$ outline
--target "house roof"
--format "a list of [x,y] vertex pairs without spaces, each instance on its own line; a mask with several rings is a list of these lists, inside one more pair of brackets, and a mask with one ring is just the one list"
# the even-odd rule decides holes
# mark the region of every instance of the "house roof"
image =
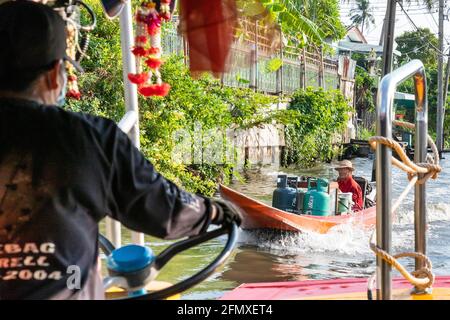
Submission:
[[352,42],[363,43],[367,44],[367,40],[357,26],[350,26],[347,30],[347,32],[346,37]]
[[[344,41],[339,41],[338,44],[337,48],[338,46],[339,51],[348,51],[362,53],[370,53],[373,48],[377,54],[378,55],[382,55],[383,51],[383,46],[373,44]],[[398,56],[402,56],[401,55],[400,51],[394,50],[394,54]]]

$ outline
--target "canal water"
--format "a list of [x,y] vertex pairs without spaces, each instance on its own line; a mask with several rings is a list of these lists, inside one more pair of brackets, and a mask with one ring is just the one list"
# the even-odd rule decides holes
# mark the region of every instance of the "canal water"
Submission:
[[[368,277],[375,271],[375,258],[369,247],[370,232],[344,225],[335,228],[329,233],[324,235],[309,233],[283,235],[265,232],[252,232],[240,230],[238,246],[232,256],[221,270],[202,283],[182,295],[182,299],[217,299],[225,293],[243,283],[258,282],[293,281],[312,279],[327,279],[351,277]],[[428,256],[432,259],[435,275],[450,275],[450,191],[447,187],[450,183],[450,154],[442,161],[443,171],[437,180],[431,180],[427,185],[427,201],[429,228],[428,233]],[[308,171],[294,170],[276,171],[271,168],[256,170],[242,174],[246,182],[235,182],[230,186],[247,195],[267,203],[271,204],[271,195],[276,185],[276,176],[281,173],[312,176],[320,176],[332,179],[337,176],[331,165],[326,164]],[[175,283],[198,271],[209,263],[222,249],[227,238],[223,237],[206,243],[177,256],[163,271],[157,279]],[[393,229],[393,252],[414,251],[413,198],[413,191],[399,209]],[[407,183],[406,175],[398,169],[393,169],[393,195],[394,199],[402,192]],[[372,161],[368,159],[355,159],[353,163],[356,170],[354,175],[363,176],[370,180],[372,167]],[[160,252],[172,242],[159,240],[151,237],[146,237],[146,242],[156,253]],[[404,258],[403,262],[409,270],[413,270],[414,260]]]

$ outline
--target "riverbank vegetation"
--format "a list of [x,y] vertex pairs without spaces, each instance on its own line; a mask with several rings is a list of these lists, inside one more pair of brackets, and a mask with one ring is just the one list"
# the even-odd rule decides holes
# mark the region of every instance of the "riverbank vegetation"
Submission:
[[329,161],[340,152],[339,147],[339,139],[346,126],[351,109],[341,92],[337,90],[332,90],[326,91],[321,88],[310,88],[303,90],[299,90],[293,95],[289,104],[288,109],[296,112],[296,118],[294,123],[286,125],[285,134],[286,146],[282,161],[284,165],[297,165],[306,168],[313,166],[318,162],[322,162]]
[[[294,94],[292,102],[287,110],[275,107],[281,99],[289,101],[290,97],[284,97],[265,95],[249,89],[224,87],[219,80],[206,75],[196,79],[192,78],[182,56],[173,55],[164,57],[164,63],[161,69],[163,80],[171,85],[171,91],[167,97],[139,98],[140,118],[140,148],[145,155],[163,175],[190,191],[210,195],[216,190],[217,182],[227,180],[234,172],[236,157],[233,137],[235,132],[268,124],[279,123],[287,125],[286,133],[290,138],[288,163],[310,166],[317,161],[329,160],[334,152],[330,144],[334,135],[345,126],[347,109],[343,97],[336,91],[328,92],[321,89],[310,89]],[[69,100],[67,108],[74,111],[80,111],[110,118],[118,122],[125,112],[119,24],[105,19],[99,4],[93,1],[89,1],[98,16],[98,24],[92,35],[87,59],[82,61],[86,72],[78,78],[82,96],[81,100]]]

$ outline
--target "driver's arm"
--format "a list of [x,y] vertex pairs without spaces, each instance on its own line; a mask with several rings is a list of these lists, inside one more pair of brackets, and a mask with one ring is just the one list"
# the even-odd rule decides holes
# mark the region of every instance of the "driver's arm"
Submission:
[[215,211],[209,202],[200,197],[184,191],[158,173],[151,164],[132,143],[129,138],[115,125],[110,130],[109,143],[105,146],[109,149],[107,153],[111,161],[111,170],[108,185],[110,190],[107,202],[108,215],[120,222],[130,229],[166,239],[173,239],[197,234],[206,230],[213,216]]

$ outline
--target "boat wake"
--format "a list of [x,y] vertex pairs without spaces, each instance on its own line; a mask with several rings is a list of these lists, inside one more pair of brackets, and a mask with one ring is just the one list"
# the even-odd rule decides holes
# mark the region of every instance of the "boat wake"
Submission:
[[338,253],[342,255],[348,255],[365,254],[370,253],[368,242],[372,231],[363,229],[347,224],[342,224],[332,228],[327,234],[321,234],[310,232],[305,232],[301,233],[269,230],[260,230],[244,231],[240,237],[240,242],[252,245],[268,250],[284,251],[289,254],[306,253],[310,252],[319,253]]
[[[439,203],[435,204],[427,204],[427,222],[442,221],[450,221],[450,205],[445,203]],[[413,204],[405,206],[399,210],[397,214],[397,218],[395,222],[401,225],[412,224],[414,223],[414,215]]]
[[[327,234],[321,234],[310,232],[305,232],[301,233],[293,232],[270,230],[248,230],[241,232],[239,241],[249,245],[253,245],[265,250],[282,252],[288,254],[321,253],[332,253],[341,256],[351,256],[360,255],[364,257],[374,256],[369,247],[369,241],[374,229],[363,229],[357,226],[349,224],[342,224],[334,227]],[[412,208],[406,205],[406,208],[400,208],[397,214],[394,222],[392,239],[394,252],[399,252],[412,249],[414,245],[414,235],[413,231],[414,215]],[[430,204],[428,207],[428,221],[432,223],[439,221],[450,221],[450,204]]]

